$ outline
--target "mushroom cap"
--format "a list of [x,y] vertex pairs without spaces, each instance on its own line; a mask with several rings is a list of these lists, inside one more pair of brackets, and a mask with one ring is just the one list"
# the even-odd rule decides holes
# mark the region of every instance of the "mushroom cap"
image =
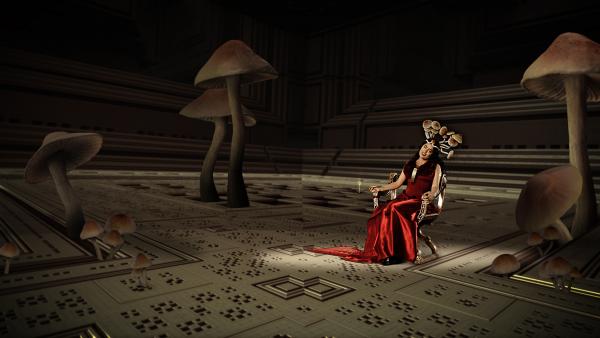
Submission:
[[88,220],[84,225],[80,235],[80,238],[84,240],[90,238],[97,237],[104,232],[104,228],[97,224],[97,222],[93,220]]
[[445,134],[449,136],[450,136],[456,133],[455,131],[449,131]]
[[543,242],[544,238],[541,237],[539,233],[535,232],[533,232],[528,236],[527,243],[530,246],[535,246],[539,245]]
[[431,128],[432,122],[432,120],[424,120],[422,123],[422,125],[423,129],[427,129]]
[[[448,139],[448,143],[451,147],[455,147],[459,145],[459,142],[453,138],[452,137]],[[454,136],[453,134],[452,136]]]
[[442,126],[439,131],[439,133],[438,131],[439,135],[443,136],[447,134],[448,130],[449,129],[445,126]]
[[589,102],[600,102],[600,45],[581,34],[568,32],[559,35],[552,43],[545,52],[540,55],[526,70],[520,84],[527,90],[539,96],[552,100],[563,101],[566,95],[563,80],[566,75],[581,75],[587,77],[587,88],[584,97]]
[[516,222],[521,230],[529,232],[539,231],[561,217],[575,202],[581,193],[582,185],[582,181],[581,176],[575,167],[569,165],[554,167],[543,171],[530,178],[521,192],[516,207]]
[[[228,99],[227,89],[221,88],[217,88],[213,89],[206,89],[202,95],[191,102],[182,109],[178,114],[191,118],[209,121],[214,121],[216,118],[230,116],[231,114]],[[246,115],[249,111],[246,107],[242,105],[242,113]]]
[[553,226],[547,226],[543,231],[543,235],[542,233],[543,238],[550,241],[551,240],[558,240],[562,238],[562,237],[557,229]]
[[151,261],[147,256],[142,253],[139,253],[136,257],[136,258],[133,264],[133,269],[136,270],[147,268],[151,265]]
[[554,257],[549,260],[546,267],[546,271],[549,277],[562,276],[567,276],[571,271],[572,267],[570,263],[561,257]]
[[206,63],[197,74],[194,81],[194,85],[203,88],[216,88],[226,86],[225,77],[240,75],[240,84],[245,84],[263,81],[278,78],[277,72],[269,63],[259,56],[249,47],[243,42],[239,40],[231,40],[226,42],[214,51],[212,55]]
[[447,157],[447,159],[451,159],[452,158],[454,154],[454,150],[450,150],[452,151],[448,152]]
[[13,258],[19,256],[20,252],[19,248],[14,244],[9,242],[3,244],[0,248],[0,256],[2,256],[8,258]]
[[47,161],[56,154],[61,153],[65,164],[66,172],[70,171],[87,162],[97,154],[102,145],[102,136],[96,133],[70,133],[59,131],[47,134],[44,138],[41,146],[33,155],[29,160],[25,169],[25,178],[28,183],[38,183],[44,181],[50,177]]
[[114,230],[118,231],[121,234],[129,234],[135,232],[136,228],[135,220],[129,216],[125,214],[120,213],[112,215],[108,218],[105,224],[105,231],[109,231]]
[[458,142],[458,143],[462,143],[463,141],[462,136],[461,134],[453,133],[451,136],[451,138]]
[[437,121],[432,121],[431,125],[432,126],[430,127],[436,131],[437,131],[441,129],[441,124]]
[[[245,128],[246,127],[251,127],[255,126],[257,121],[256,120],[255,115],[249,110],[246,107],[242,106],[243,119]],[[228,124],[232,124],[232,119],[228,117]]]
[[504,275],[512,273],[516,271],[520,268],[520,263],[514,255],[510,254],[501,254],[494,259],[491,266],[490,272],[494,274]]
[[115,247],[122,244],[124,241],[122,237],[119,232],[115,230],[112,230],[106,234],[105,235],[102,240],[107,244],[113,247]]

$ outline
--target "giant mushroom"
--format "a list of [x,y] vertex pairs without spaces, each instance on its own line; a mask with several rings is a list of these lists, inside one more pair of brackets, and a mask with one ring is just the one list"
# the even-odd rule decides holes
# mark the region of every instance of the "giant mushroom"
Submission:
[[52,177],[59,196],[65,208],[66,216],[66,228],[68,237],[74,240],[78,240],[85,222],[80,202],[68,180],[67,173],[92,159],[98,152],[102,145],[102,136],[95,133],[70,133],[58,131],[50,133],[45,136],[41,146],[33,155],[28,162],[25,169],[25,180],[29,183],[40,183]]
[[[226,89],[207,89],[202,95],[184,107],[179,114],[190,118],[199,119],[206,121],[213,122],[215,127],[213,134],[212,141],[208,151],[205,156],[202,166],[202,170],[200,176],[200,196],[202,201],[209,202],[215,202],[219,201],[219,196],[215,186],[213,174],[219,150],[225,138],[227,116],[231,116]],[[245,116],[249,111],[242,104],[241,108]]]
[[586,102],[600,102],[600,45],[584,36],[576,33],[563,33],[556,38],[544,53],[535,60],[524,73],[521,84],[525,89],[541,97],[555,101],[566,101],[569,142],[569,156],[570,162],[579,172],[582,178],[582,192],[577,202],[575,215],[572,228],[573,236],[578,237],[595,225],[596,217],[596,200],[587,151],[586,134]]
[[560,242],[564,244],[572,239],[570,231],[560,219],[560,218],[577,200],[581,192],[581,177],[577,169],[572,166],[568,165],[564,166],[554,167],[543,171],[530,178],[521,192],[518,199],[516,207],[516,222],[520,229],[527,232],[540,232],[548,226],[553,225],[560,235]]
[[204,88],[227,87],[229,106],[232,116],[233,126],[229,165],[227,194],[229,207],[236,208],[250,206],[243,178],[242,171],[244,152],[244,125],[240,100],[240,85],[275,79],[278,75],[274,68],[266,61],[256,54],[243,42],[239,40],[231,40],[226,42],[217,49],[197,74],[194,81],[195,86]]

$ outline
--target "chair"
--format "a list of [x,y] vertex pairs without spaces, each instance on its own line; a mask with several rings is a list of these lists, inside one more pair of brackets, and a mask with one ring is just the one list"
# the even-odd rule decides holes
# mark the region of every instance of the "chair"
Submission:
[[[434,198],[429,204],[423,201],[417,218],[417,237],[424,240],[425,244],[429,247],[432,252],[432,255],[437,255],[437,248],[430,237],[423,233],[423,226],[433,223],[441,213],[445,198],[445,191],[447,183],[446,173],[444,171],[440,180],[438,192]],[[417,253],[414,262],[416,264],[423,264],[423,258],[422,253],[417,244]],[[390,173],[389,177],[390,183],[398,179],[399,175],[398,173]],[[388,200],[393,200],[396,195],[396,191],[390,191],[386,194],[389,196]],[[378,207],[380,194],[379,196],[374,196],[374,208]]]

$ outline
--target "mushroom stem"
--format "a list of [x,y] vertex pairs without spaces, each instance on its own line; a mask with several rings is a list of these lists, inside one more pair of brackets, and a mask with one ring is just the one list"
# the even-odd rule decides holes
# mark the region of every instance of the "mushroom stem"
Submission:
[[124,244],[124,242],[114,247],[112,247],[110,252],[108,256],[107,257],[108,260],[113,259],[115,254],[121,249]]
[[557,230],[562,238],[559,241],[560,245],[565,244],[570,241],[573,240],[571,233],[564,223],[559,219],[555,220],[553,225]]
[[75,241],[80,240],[80,234],[83,228],[85,222],[79,199],[77,198],[71,185],[66,175],[66,170],[64,162],[62,158],[63,153],[58,153],[48,160],[48,168],[55,184],[56,189],[61,200],[65,208],[66,228],[68,237]]
[[215,186],[213,175],[215,165],[217,158],[218,152],[224,140],[226,131],[225,127],[226,125],[226,117],[217,117],[214,121],[215,128],[213,134],[212,142],[203,162],[200,178],[200,192],[201,200],[207,202],[215,202],[220,200]]
[[6,258],[5,260],[4,275],[9,274],[10,266],[10,258]]
[[232,137],[230,153],[227,194],[228,198],[228,206],[232,208],[248,207],[249,203],[242,173],[242,169],[244,153],[244,128],[243,117],[241,113],[241,106],[239,98],[240,82],[239,76],[228,76],[226,81],[228,92],[228,100],[232,118]]
[[585,77],[581,75],[575,76],[568,76],[564,79],[564,83],[566,95],[568,127],[569,137],[569,154],[570,164],[577,168],[582,178],[582,191],[580,196],[576,203],[576,209],[572,227],[572,233],[574,237],[578,237],[588,231],[596,222],[596,200],[587,151],[587,145],[585,128],[586,124],[586,88]]
[[93,244],[98,260],[103,260],[103,257],[97,242],[97,239],[93,238],[88,240]]

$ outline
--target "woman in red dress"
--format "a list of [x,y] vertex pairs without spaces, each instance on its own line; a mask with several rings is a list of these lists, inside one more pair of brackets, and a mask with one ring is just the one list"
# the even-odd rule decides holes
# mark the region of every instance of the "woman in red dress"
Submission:
[[[313,252],[339,256],[348,261],[373,263],[378,262],[387,265],[407,261],[413,262],[416,256],[417,246],[417,217],[420,210],[422,199],[431,202],[437,193],[444,166],[439,156],[439,151],[432,140],[424,143],[416,154],[405,165],[402,172],[396,181],[382,186],[371,186],[370,191],[374,194],[400,188],[407,181],[407,187],[397,198],[376,208],[367,223],[367,237],[363,250],[353,247],[313,248]],[[415,169],[417,175],[412,175]]]

